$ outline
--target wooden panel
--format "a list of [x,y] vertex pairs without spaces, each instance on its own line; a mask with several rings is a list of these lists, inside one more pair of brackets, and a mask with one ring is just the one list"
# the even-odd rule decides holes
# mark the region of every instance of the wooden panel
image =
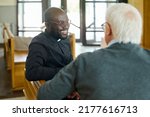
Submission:
[[70,41],[71,51],[73,58],[74,60],[76,56],[75,49],[75,44],[76,42],[75,35],[76,34],[72,33],[70,35]]
[[[143,3],[144,5],[144,0],[128,0],[128,4],[129,3],[137,8],[141,14],[143,21],[144,21],[144,11],[143,10],[144,8]],[[142,30],[143,34],[141,38],[142,42],[141,40],[141,45],[143,45],[144,35],[144,22],[143,24],[143,32]]]
[[13,90],[16,90],[23,89],[24,85],[24,82],[23,82],[25,78],[24,67],[25,69],[25,63],[15,63],[14,68],[14,73],[11,74],[15,76],[12,77],[12,86]]
[[142,46],[145,48],[150,49],[150,41],[149,37],[150,31],[150,15],[149,10],[150,12],[150,6],[149,8],[150,4],[150,0],[128,0],[129,3],[133,5],[139,10],[142,15],[143,19],[143,31],[142,42]]
[[144,28],[143,39],[143,43],[142,44],[144,48],[150,49],[150,12],[149,14],[150,8],[150,0],[144,0]]

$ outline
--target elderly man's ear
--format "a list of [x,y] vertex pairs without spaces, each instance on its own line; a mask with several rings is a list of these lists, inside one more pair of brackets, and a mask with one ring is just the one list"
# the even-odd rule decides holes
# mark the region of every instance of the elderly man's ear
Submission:
[[105,33],[107,36],[111,35],[112,32],[111,27],[107,22],[106,28],[105,26],[106,30],[105,28]]
[[105,31],[105,41],[107,45],[108,45],[108,44],[113,38],[112,30],[110,25],[107,23],[106,27],[104,28],[106,28]]

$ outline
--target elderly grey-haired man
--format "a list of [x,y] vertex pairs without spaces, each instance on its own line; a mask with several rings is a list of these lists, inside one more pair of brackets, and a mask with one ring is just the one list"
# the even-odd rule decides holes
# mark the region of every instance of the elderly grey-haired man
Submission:
[[37,98],[40,99],[61,99],[67,95],[74,90],[77,90],[80,95],[81,100],[85,99],[90,100],[115,100],[120,99],[118,100],[127,99],[131,100],[134,99],[150,99],[150,51],[140,47],[141,36],[142,32],[142,19],[137,9],[132,6],[128,4],[122,3],[118,3],[108,8],[106,15],[106,22],[104,26],[105,32],[105,40],[108,47],[104,49],[100,49],[96,51],[82,54],[73,62],[72,62],[65,67],[58,73],[56,75],[52,80],[44,84],[39,90]]

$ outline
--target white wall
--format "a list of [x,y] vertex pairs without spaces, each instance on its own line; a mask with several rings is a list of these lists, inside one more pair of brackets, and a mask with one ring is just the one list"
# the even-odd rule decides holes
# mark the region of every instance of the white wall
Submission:
[[3,43],[3,39],[2,35],[3,25],[4,24],[0,23],[0,34],[1,32],[0,37],[0,43]]
[[3,43],[2,36],[1,31],[2,33],[2,25],[4,22],[8,23],[12,25],[11,29],[15,36],[16,32],[16,26],[17,28],[16,19],[16,15],[17,17],[16,10],[16,0],[0,0],[0,44]]
[[16,0],[0,0],[0,6],[15,6],[16,4]]

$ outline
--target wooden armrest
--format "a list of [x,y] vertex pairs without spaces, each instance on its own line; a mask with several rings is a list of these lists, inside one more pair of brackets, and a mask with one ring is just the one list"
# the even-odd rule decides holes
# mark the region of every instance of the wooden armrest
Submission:
[[44,80],[36,81],[29,81],[25,79],[25,86],[24,84],[25,88],[24,91],[25,95],[27,98],[28,99],[35,100],[37,95],[38,90],[42,84],[44,84],[45,81]]
[[39,89],[41,85],[43,85],[45,81],[43,80],[39,80],[41,81],[31,81],[32,86],[37,96],[38,89]]

